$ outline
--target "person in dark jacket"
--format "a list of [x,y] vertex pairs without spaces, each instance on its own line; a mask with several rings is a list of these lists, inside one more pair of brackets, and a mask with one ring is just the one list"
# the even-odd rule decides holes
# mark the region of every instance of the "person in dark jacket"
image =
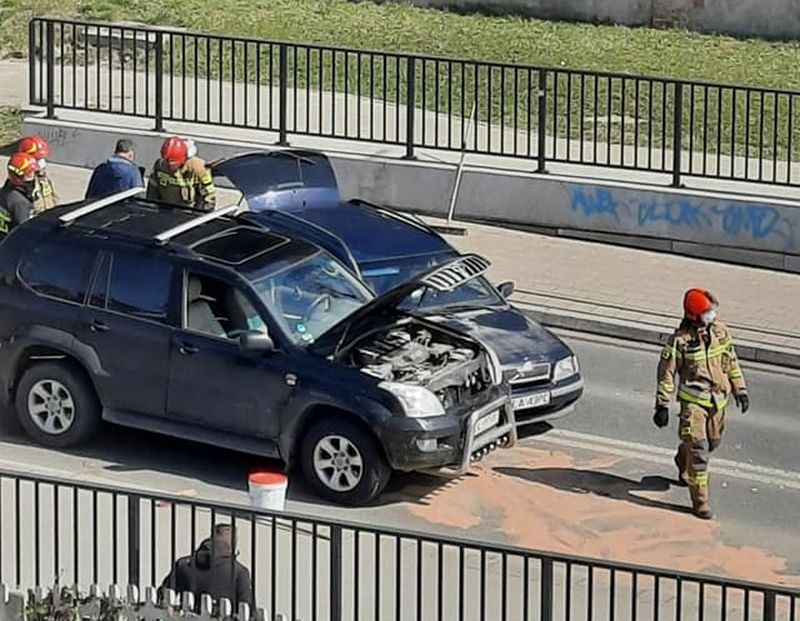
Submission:
[[171,588],[179,594],[187,592],[193,593],[195,597],[195,607],[199,610],[200,596],[207,593],[216,601],[222,598],[230,600],[236,611],[240,603],[246,603],[253,607],[251,577],[249,570],[237,560],[232,540],[233,528],[225,523],[215,526],[212,538],[204,540],[192,555],[180,558],[175,563],[172,570],[164,579],[161,585],[162,589]]
[[5,236],[16,226],[30,219],[34,214],[34,194],[36,185],[37,161],[32,155],[17,152],[10,157],[7,164],[8,177],[4,185],[0,190],[0,236]]
[[145,188],[141,170],[135,163],[134,143],[128,139],[122,139],[117,142],[114,155],[95,168],[91,177],[86,193],[86,199],[98,199],[133,188],[140,187]]

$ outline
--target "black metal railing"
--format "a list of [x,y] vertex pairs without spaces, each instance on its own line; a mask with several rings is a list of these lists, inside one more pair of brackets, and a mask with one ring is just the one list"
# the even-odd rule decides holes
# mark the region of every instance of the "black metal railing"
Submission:
[[626,169],[667,174],[677,186],[684,175],[785,185],[800,184],[800,92],[607,73],[579,71],[269,41],[166,29],[36,18],[29,25],[30,103],[45,106],[50,117],[59,109],[76,109],[152,118],[159,131],[168,120],[274,131],[283,145],[290,135],[310,135],[404,146],[408,158],[420,147],[535,160],[536,171],[545,172],[550,162]]
[[0,582],[25,588],[35,585],[96,586],[161,584],[176,559],[190,555],[200,541],[210,535],[213,524],[231,524],[238,559],[251,572],[253,601],[271,615],[284,614],[293,620],[453,620],[626,621],[690,620],[795,621],[800,610],[800,592],[778,587],[528,550],[285,513],[272,513],[239,506],[0,471]]

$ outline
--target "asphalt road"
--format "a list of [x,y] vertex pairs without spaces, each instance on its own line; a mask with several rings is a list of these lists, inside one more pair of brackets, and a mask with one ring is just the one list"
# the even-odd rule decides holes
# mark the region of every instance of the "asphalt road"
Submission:
[[[360,510],[325,506],[308,493],[300,478],[292,478],[287,509],[303,513],[480,538],[486,540],[693,571],[706,571],[756,580],[800,585],[800,538],[795,519],[800,512],[800,429],[795,420],[800,392],[799,374],[745,364],[754,405],[746,417],[732,409],[723,446],[712,459],[712,494],[717,520],[706,524],[687,514],[688,493],[674,485],[671,456],[678,438],[675,420],[667,430],[656,430],[651,421],[658,349],[574,335],[564,335],[579,355],[588,388],[574,415],[528,432],[515,450],[495,452],[470,476],[448,483],[422,475],[397,476],[378,505]],[[269,465],[246,455],[111,427],[106,428],[88,447],[64,453],[31,446],[7,420],[0,431],[0,467],[245,504],[247,472]]]

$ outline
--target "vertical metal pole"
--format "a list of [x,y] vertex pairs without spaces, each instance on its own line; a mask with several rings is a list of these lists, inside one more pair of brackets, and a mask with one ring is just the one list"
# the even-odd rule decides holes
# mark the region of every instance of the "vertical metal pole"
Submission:
[[552,621],[553,617],[553,560],[549,558],[544,558],[541,562],[541,621]]
[[54,34],[54,25],[52,21],[48,21],[46,27],[46,80],[47,88],[46,111],[46,118],[55,118],[55,66],[55,58],[54,53],[55,49]]
[[683,112],[682,108],[683,92],[683,86],[681,82],[675,82],[674,110],[673,135],[673,166],[672,187],[680,187],[681,183],[682,137],[682,122]]
[[763,601],[763,621],[775,621],[776,617],[776,595],[774,591],[769,590],[764,592]]
[[546,173],[546,120],[547,72],[544,70],[539,70],[538,108],[537,162],[538,160],[537,173]]
[[141,527],[140,520],[140,496],[130,496],[128,499],[128,585],[139,585],[140,581],[140,531]]
[[163,119],[164,113],[163,114],[164,94],[163,90],[164,74],[164,46],[163,33],[157,30],[156,35],[155,53],[156,51],[155,63],[155,131],[160,132],[164,131]]
[[330,537],[331,546],[330,555],[330,574],[331,578],[330,595],[330,617],[331,621],[342,621],[342,573],[343,569],[342,548],[342,530],[339,525],[331,526]]
[[29,105],[33,105],[37,100],[37,95],[35,91],[36,75],[35,65],[39,55],[36,48],[36,26],[39,22],[35,19],[30,19],[28,26],[28,101]]
[[415,115],[416,107],[415,103],[416,93],[415,94],[416,80],[415,72],[416,64],[416,59],[412,56],[406,56],[407,74],[406,115],[406,153],[403,159],[415,159],[414,150],[415,126]]
[[[281,146],[288,146],[287,133],[287,102],[288,80],[288,50],[286,44],[280,44],[279,49],[279,139],[277,144]],[[333,87],[335,90],[335,83]]]

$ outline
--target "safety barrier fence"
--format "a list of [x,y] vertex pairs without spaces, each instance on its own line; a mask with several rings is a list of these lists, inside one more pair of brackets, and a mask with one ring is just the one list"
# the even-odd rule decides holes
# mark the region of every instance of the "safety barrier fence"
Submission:
[[[231,524],[239,561],[251,572],[254,603],[269,615],[285,614],[290,620],[435,620],[650,621],[795,621],[800,610],[800,592],[784,588],[598,560],[592,560],[479,542],[278,512],[268,512],[247,507],[0,471],[0,582],[16,588],[58,584],[85,589],[90,585],[106,590],[111,585],[160,585],[176,559],[192,554],[200,541],[210,536],[213,524]],[[232,558],[219,557],[233,569]]]
[[61,108],[152,118],[159,131],[167,120],[276,131],[279,144],[287,144],[291,135],[308,135],[402,146],[408,158],[420,148],[530,159],[534,171],[545,172],[550,162],[668,174],[676,186],[685,175],[792,186],[800,182],[800,92],[659,78],[372,51],[197,33],[174,29],[35,18],[29,24],[30,104],[46,107],[48,117]]

